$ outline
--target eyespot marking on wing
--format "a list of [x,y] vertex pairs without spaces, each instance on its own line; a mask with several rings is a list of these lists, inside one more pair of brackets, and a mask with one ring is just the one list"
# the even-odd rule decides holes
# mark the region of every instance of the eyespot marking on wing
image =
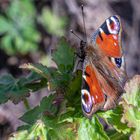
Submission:
[[115,58],[115,62],[119,69],[121,66],[122,62],[122,58]]
[[90,113],[92,109],[93,103],[92,104],[93,100],[90,95],[89,91],[85,89],[82,89],[81,91],[82,95],[81,99],[82,97],[82,106],[84,110],[86,113]]
[[121,22],[119,18],[119,16],[115,15],[116,16],[112,16],[106,19],[104,23],[99,27],[97,31],[93,34],[92,39],[92,43],[94,43],[94,46],[102,52],[107,56],[110,57],[118,58],[120,57],[121,59],[122,55],[121,38]]
[[82,108],[84,113],[89,116],[93,114],[91,113],[94,113],[94,110],[95,112],[98,106],[99,104],[101,106],[98,109],[101,109],[102,108],[101,105],[105,104],[104,103],[104,96],[102,92],[101,86],[97,78],[96,72],[95,72],[94,68],[90,65],[86,65],[84,70],[83,72],[82,87],[81,94]]
[[113,34],[118,34],[120,30],[120,24],[119,20],[117,16],[113,16],[107,19],[106,20],[107,27],[110,33]]
[[125,62],[124,61],[124,57],[118,58],[113,58],[112,56],[111,61],[114,63],[112,64],[116,64],[114,65],[123,70],[124,68]]

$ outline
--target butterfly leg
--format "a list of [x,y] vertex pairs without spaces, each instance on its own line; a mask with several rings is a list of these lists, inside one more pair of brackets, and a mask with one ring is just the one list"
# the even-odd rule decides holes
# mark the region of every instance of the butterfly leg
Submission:
[[74,74],[77,70],[81,70],[82,72],[83,68],[83,65],[85,57],[85,52],[84,54],[83,49],[82,51],[80,47],[79,50],[75,53],[76,55],[76,59],[74,68],[73,72]]
[[81,70],[82,72],[83,68],[83,60],[79,58],[77,58],[75,64],[73,71],[74,74],[77,70]]

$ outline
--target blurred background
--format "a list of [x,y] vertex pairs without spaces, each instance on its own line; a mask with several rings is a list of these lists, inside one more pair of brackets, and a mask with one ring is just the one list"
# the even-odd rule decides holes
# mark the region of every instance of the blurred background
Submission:
[[[121,17],[123,31],[122,34],[122,44],[124,52],[126,63],[126,68],[128,76],[131,77],[136,74],[140,74],[140,7],[140,0],[75,0],[0,0],[0,76],[9,73],[13,75],[14,77],[18,77],[26,75],[28,71],[23,71],[18,68],[21,64],[30,62],[35,63],[39,62],[45,65],[49,66],[52,64],[51,59],[51,51],[56,49],[57,43],[61,36],[65,36],[69,40],[71,44],[77,43],[77,47],[79,44],[79,40],[69,32],[72,28],[82,39],[83,35],[83,25],[80,6],[83,4],[85,5],[84,9],[85,15],[85,22],[88,38],[90,39],[92,33],[103,23],[105,19],[112,15],[116,14]],[[10,102],[6,103],[8,104],[1,105],[2,115],[7,118],[10,118],[6,116],[10,116],[12,119],[12,129],[15,130],[17,126],[22,123],[17,119],[25,112],[25,110],[22,103],[15,105]],[[45,89],[39,93],[33,95],[29,98],[31,106],[38,104],[40,98],[46,94],[46,90]]]

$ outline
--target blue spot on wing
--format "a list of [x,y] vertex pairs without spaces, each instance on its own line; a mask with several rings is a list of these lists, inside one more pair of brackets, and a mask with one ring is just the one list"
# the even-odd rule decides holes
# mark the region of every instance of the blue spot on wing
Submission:
[[91,42],[94,44],[96,44],[96,39],[99,33],[99,30],[100,29],[96,30],[93,34],[91,38]]
[[120,68],[122,63],[122,58],[115,58],[115,62],[118,68]]

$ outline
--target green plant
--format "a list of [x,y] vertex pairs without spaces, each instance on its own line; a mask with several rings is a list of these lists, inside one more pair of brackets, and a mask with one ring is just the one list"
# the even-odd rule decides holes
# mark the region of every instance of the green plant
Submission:
[[64,30],[66,26],[67,22],[67,20],[68,20],[65,16],[61,17],[55,13],[54,13],[50,10],[46,8],[44,8],[41,15],[38,19],[40,23],[44,26],[47,32],[49,32],[49,33],[60,37],[64,35]]
[[[57,65],[57,68],[50,68],[46,66],[39,64],[25,64],[21,66],[21,68],[31,70],[32,72],[30,75],[24,78],[16,79],[9,75],[1,77],[0,84],[0,94],[1,98],[0,103],[4,103],[9,99],[18,102],[22,100],[26,101],[28,93],[31,91],[36,91],[46,87],[50,88],[50,93],[45,97],[41,100],[40,104],[33,108],[28,110],[24,115],[18,118],[27,124],[19,127],[17,131],[14,136],[10,137],[10,140],[38,139],[43,140],[103,140],[128,140],[130,136],[134,140],[139,140],[140,134],[140,111],[139,113],[140,104],[139,100],[140,94],[140,76],[135,77],[134,79],[129,82],[126,89],[127,93],[124,94],[121,102],[115,109],[104,112],[99,112],[93,115],[92,119],[90,120],[84,117],[82,113],[81,106],[80,97],[81,77],[82,73],[79,70],[74,76],[72,72],[73,71],[74,57],[74,50],[70,46],[68,42],[64,38],[59,42],[57,51],[54,52],[52,56],[53,59]],[[104,120],[108,124],[108,128],[104,129],[104,127],[100,121],[100,119]]]
[[39,40],[39,35],[35,27],[35,21],[34,23],[35,17],[35,9],[31,1],[29,0],[20,0],[22,1],[17,0],[13,0],[7,8],[2,12],[5,14],[1,14],[0,17],[0,34],[4,36],[2,37],[0,47],[5,50],[5,52],[12,55],[15,54],[19,53],[24,54],[28,53],[29,51],[33,51],[37,49],[37,43]]

